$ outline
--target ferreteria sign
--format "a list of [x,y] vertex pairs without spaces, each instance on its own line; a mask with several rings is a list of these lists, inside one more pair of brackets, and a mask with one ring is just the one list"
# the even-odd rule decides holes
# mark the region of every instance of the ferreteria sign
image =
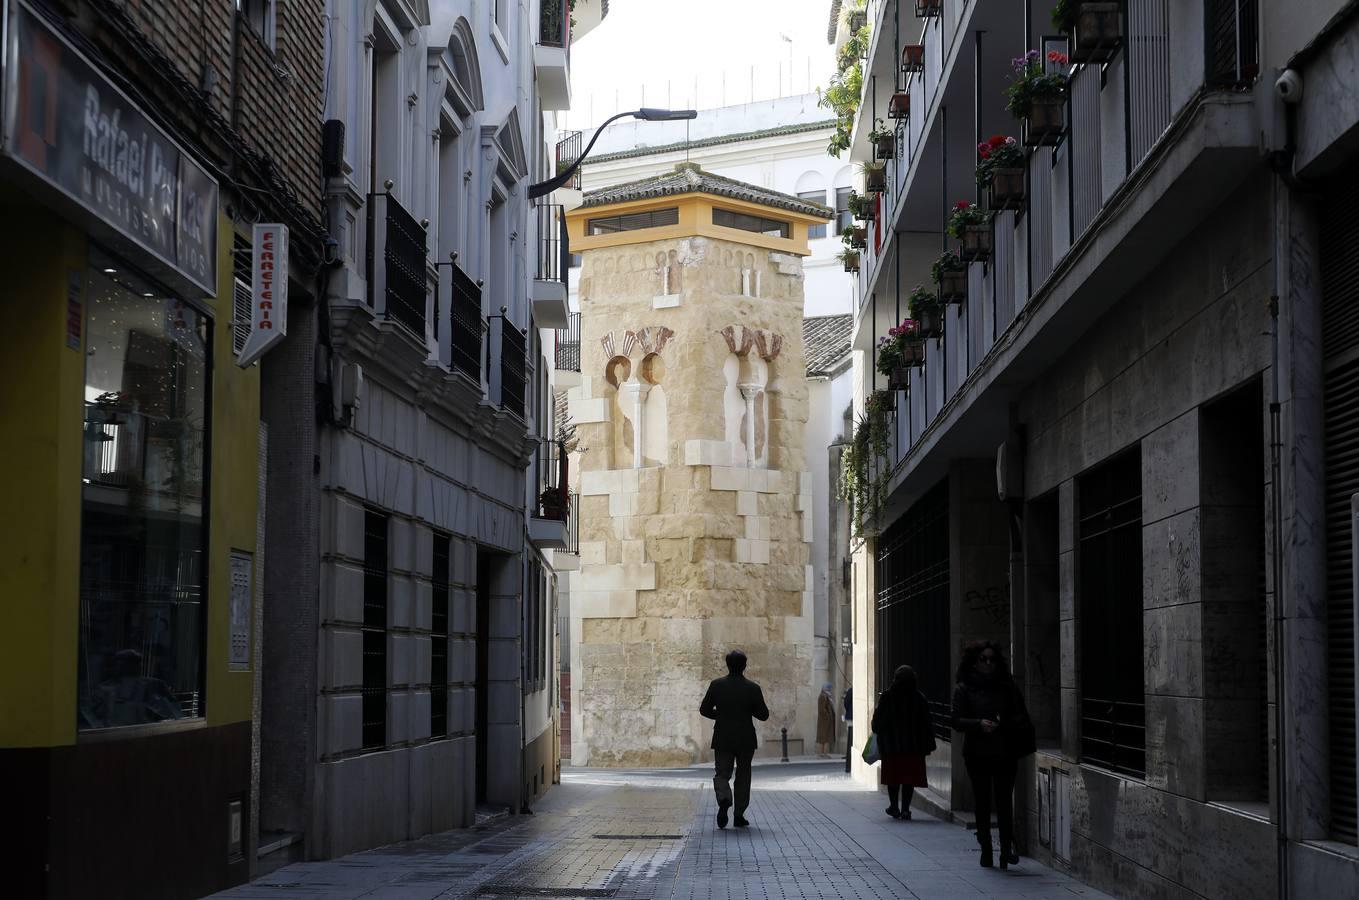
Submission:
[[238,356],[237,364],[243,368],[251,364],[286,336],[288,277],[288,229],[283,224],[256,224],[252,230],[252,316],[250,333]]
[[3,153],[75,207],[100,235],[151,255],[148,268],[181,278],[210,296],[216,294],[218,183],[62,36],[25,3],[12,0],[5,11]]

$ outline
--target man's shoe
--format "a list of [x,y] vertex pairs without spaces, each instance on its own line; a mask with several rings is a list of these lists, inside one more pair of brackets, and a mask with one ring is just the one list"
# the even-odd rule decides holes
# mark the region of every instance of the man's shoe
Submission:
[[735,817],[734,823],[736,827],[748,827],[750,823],[743,815],[737,814]]
[[728,815],[727,811],[731,803],[721,802],[719,804],[716,820],[719,829],[724,829],[728,822]]

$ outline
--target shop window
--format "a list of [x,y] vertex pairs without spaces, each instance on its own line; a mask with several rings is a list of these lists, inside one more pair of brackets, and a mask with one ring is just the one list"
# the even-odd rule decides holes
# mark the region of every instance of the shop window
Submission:
[[387,630],[388,516],[377,510],[366,509],[364,518],[364,559],[362,653],[362,746],[366,749],[385,747],[387,688]]
[[96,258],[89,274],[85,375],[77,726],[83,729],[143,724],[204,715],[203,692],[205,497],[210,328],[207,318],[110,259]]
[[1078,480],[1078,590],[1080,649],[1081,760],[1137,777],[1145,776],[1145,698],[1143,672],[1141,457],[1139,446],[1092,470]]
[[432,739],[447,735],[447,696],[448,674],[450,536],[436,531],[432,537],[432,608],[431,631],[431,717],[430,731]]

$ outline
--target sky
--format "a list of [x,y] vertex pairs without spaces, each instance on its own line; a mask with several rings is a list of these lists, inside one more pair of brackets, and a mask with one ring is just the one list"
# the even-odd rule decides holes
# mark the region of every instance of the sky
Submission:
[[616,112],[645,106],[704,109],[808,92],[824,84],[832,69],[832,50],[825,38],[832,0],[618,0],[611,0],[607,18],[571,48],[572,108],[558,127],[585,130]]

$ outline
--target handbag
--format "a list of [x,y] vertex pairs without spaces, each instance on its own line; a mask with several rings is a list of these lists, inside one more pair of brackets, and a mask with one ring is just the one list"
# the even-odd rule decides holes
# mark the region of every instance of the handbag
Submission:
[[876,733],[871,733],[862,752],[862,758],[865,763],[870,765],[878,762],[881,758],[878,747],[878,737]]

